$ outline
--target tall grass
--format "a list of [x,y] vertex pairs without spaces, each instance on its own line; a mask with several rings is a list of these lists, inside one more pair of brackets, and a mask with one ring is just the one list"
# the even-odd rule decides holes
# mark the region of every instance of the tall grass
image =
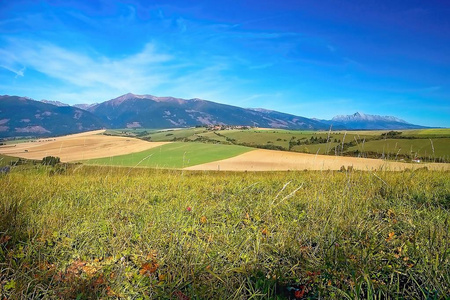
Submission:
[[0,293],[4,298],[139,298],[244,299],[293,297],[339,299],[345,298],[390,299],[446,298],[450,293],[450,238],[449,234],[450,184],[448,172],[410,171],[393,173],[341,172],[217,173],[79,166],[68,168],[62,175],[40,166],[20,170],[16,168],[10,174],[0,177]]

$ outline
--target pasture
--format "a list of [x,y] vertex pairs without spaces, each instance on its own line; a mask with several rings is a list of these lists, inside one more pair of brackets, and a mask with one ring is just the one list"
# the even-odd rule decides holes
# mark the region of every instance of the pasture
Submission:
[[253,150],[252,148],[240,146],[215,144],[193,143],[174,142],[147,150],[135,153],[101,158],[84,161],[84,164],[121,166],[163,168],[182,168],[224,159],[228,158]]

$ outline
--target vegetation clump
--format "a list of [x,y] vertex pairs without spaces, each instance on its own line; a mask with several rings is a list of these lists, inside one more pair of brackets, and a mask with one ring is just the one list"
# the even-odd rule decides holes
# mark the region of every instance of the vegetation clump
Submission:
[[383,133],[382,132],[381,137],[386,137],[393,138],[401,135],[402,133],[403,132],[395,131],[391,131],[387,132]]
[[43,158],[41,163],[43,164],[41,165],[54,166],[59,163],[60,163],[60,158],[58,157],[51,156],[47,156]]

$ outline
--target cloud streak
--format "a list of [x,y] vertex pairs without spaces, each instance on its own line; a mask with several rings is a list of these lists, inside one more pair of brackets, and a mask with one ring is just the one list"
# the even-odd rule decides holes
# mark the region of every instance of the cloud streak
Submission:
[[[120,59],[113,60],[103,56],[92,57],[86,54],[79,53],[65,49],[49,43],[14,40],[8,49],[1,51],[8,54],[1,59],[1,65],[24,65],[29,68],[33,69],[50,77],[70,83],[80,87],[91,87],[99,85],[103,85],[112,88],[131,88],[136,84],[136,80],[141,83],[157,84],[164,79],[161,75],[156,76],[147,71],[148,67],[155,69],[160,65],[173,59],[168,55],[156,53],[153,45],[147,44],[142,51],[136,54]],[[14,51],[15,55],[10,54]],[[16,74],[21,73],[17,70]]]
[[[207,66],[200,66],[192,63],[189,57],[182,57],[160,51],[153,43],[147,43],[141,51],[114,59],[97,53],[90,53],[71,50],[46,42],[28,40],[10,39],[8,45],[0,51],[0,66],[12,72],[18,76],[24,76],[25,68],[36,71],[65,85],[65,89],[59,88],[57,83],[53,84],[54,88],[47,97],[69,102],[75,102],[82,98],[87,100],[98,99],[102,94],[106,97],[114,97],[126,92],[143,93],[151,92],[157,94],[166,90],[170,86],[171,93],[177,94],[183,97],[213,97],[228,86],[221,73],[228,68],[227,62],[220,58],[212,58]],[[76,94],[68,91],[68,90],[77,90]]]

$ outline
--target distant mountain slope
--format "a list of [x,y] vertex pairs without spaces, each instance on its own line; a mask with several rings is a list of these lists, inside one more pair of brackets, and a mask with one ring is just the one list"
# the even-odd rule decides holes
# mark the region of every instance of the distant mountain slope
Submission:
[[72,105],[72,107],[79,108],[79,109],[88,110],[89,108],[94,106],[98,104],[99,103],[95,103],[93,104],[78,104]]
[[150,95],[135,95],[130,93],[88,108],[87,110],[98,116],[112,128],[136,127],[157,128],[182,127],[200,125],[220,124],[235,125],[246,125],[262,127],[317,130],[318,129],[326,129],[328,126],[320,122],[306,118],[278,112],[258,109],[247,109],[213,102],[199,99],[184,99],[169,97],[158,97]]
[[344,128],[352,130],[360,129],[369,130],[385,130],[408,129],[416,129],[425,128],[427,127],[408,123],[401,119],[391,116],[384,116],[365,114],[357,112],[351,115],[339,115],[332,118],[332,120],[317,120],[323,123]]
[[0,137],[19,136],[50,136],[61,135],[97,129],[104,127],[102,121],[97,117],[89,112],[68,106],[57,106],[23,97],[5,95],[0,97]]
[[46,100],[44,99],[42,100],[40,100],[40,102],[53,105],[61,107],[66,106],[70,106],[70,105],[63,103],[59,101]]

